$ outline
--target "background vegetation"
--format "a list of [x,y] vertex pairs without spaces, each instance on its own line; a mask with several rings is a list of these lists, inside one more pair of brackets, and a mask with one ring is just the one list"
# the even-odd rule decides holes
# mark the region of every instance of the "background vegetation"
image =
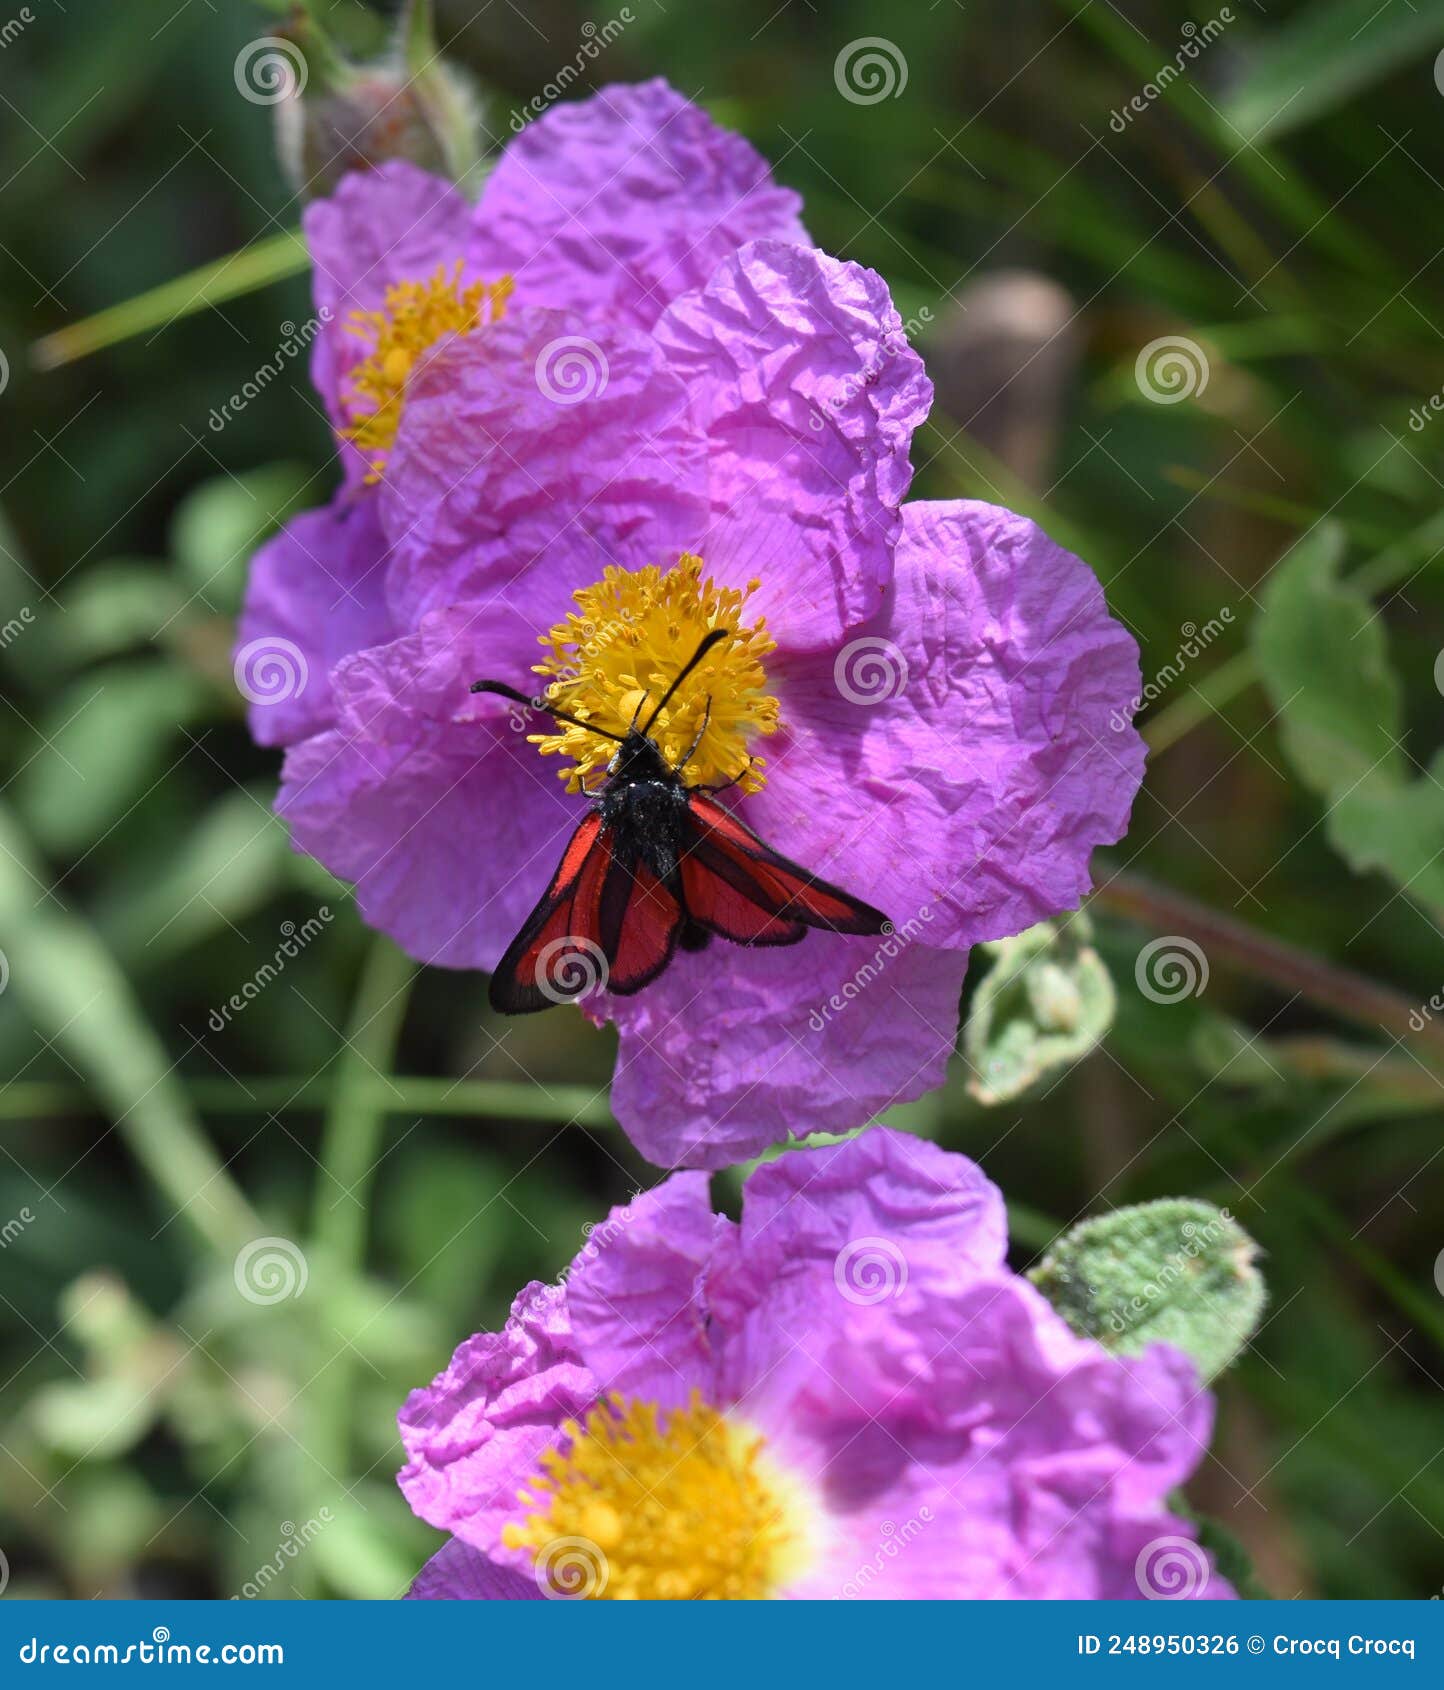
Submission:
[[[906,1111],[907,1124],[979,1159],[1015,1202],[1015,1262],[1024,1267],[1076,1216],[1167,1193],[1223,1203],[1262,1243],[1273,1305],[1258,1337],[1222,1384],[1219,1438],[1192,1498],[1247,1543],[1272,1593],[1430,1597],[1444,1586],[1440,1110],[1444,794],[1435,757],[1442,685],[1441,336],[1438,35],[1427,10],[1366,0],[1241,0],[1207,14],[1161,1],[917,4],[630,0],[631,24],[586,71],[589,82],[662,74],[750,136],[803,195],[818,243],[883,272],[936,370],[940,405],[917,454],[920,494],[985,496],[1027,510],[1092,562],[1143,648],[1152,761],[1129,839],[1098,864],[1092,923],[1120,999],[1104,1048],[1013,1102],[978,1102],[962,1058],[947,1090]],[[0,33],[0,338],[5,454],[0,484],[0,945],[7,959],[0,1037],[0,1541],[13,1595],[396,1595],[434,1542],[394,1490],[396,1406],[531,1276],[554,1276],[604,1209],[653,1177],[607,1120],[610,1039],[558,1012],[497,1041],[480,978],[417,971],[360,926],[344,891],[294,855],[269,811],[279,758],[250,744],[230,674],[230,631],[254,540],[331,488],[330,446],[302,360],[217,431],[208,420],[310,312],[304,277],[290,274],[201,311],[195,281],[164,295],[156,322],[83,358],[45,337],[241,249],[258,275],[285,271],[298,205],[277,169],[269,111],[237,94],[235,55],[283,20],[243,0],[31,0]],[[492,137],[619,7],[441,4],[442,37],[486,88]],[[840,95],[836,53],[882,30],[908,66],[906,87],[867,106]],[[1191,938],[1209,965],[1198,991],[1141,990],[1140,949],[1154,937]],[[217,1030],[211,1017],[307,921],[320,923],[274,983]],[[237,1257],[259,1238],[282,1241],[274,1302],[238,1295]],[[1180,397],[1138,355],[1169,336],[1193,348]],[[379,42],[379,16],[351,0],[330,10],[353,47]],[[1143,86],[1181,59],[1184,69],[1153,99]]]

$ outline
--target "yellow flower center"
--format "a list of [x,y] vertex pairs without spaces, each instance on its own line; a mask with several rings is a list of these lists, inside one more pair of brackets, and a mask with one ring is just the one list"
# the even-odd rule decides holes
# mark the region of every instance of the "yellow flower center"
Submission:
[[370,457],[369,483],[379,480],[400,421],[406,382],[417,359],[446,333],[465,334],[484,323],[501,319],[514,284],[509,274],[494,282],[478,281],[462,287],[462,263],[459,259],[450,271],[442,264],[427,281],[401,281],[387,287],[382,310],[352,312],[346,329],[371,345],[368,357],[350,372],[347,400],[351,421],[340,433]]
[[686,1407],[669,1411],[615,1394],[592,1409],[583,1427],[572,1421],[563,1428],[570,1444],[548,1452],[527,1490],[518,1494],[528,1516],[503,1528],[504,1545],[534,1551],[537,1579],[548,1594],[599,1599],[769,1599],[800,1572],[810,1557],[806,1501],[799,1486],[769,1460],[762,1436],[705,1405],[695,1391]]
[[[709,631],[722,627],[732,636],[713,647],[648,729],[671,767],[686,761],[684,777],[691,786],[723,785],[737,778],[744,791],[758,791],[764,783],[762,760],[748,757],[748,739],[755,734],[771,735],[778,727],[778,701],[768,693],[762,659],[776,647],[762,619],[743,624],[745,602],[761,584],[754,580],[743,590],[720,588],[704,576],[701,558],[686,553],[667,571],[651,566],[631,572],[609,565],[600,581],[573,594],[578,608],[540,639],[551,655],[535,671],[550,678],[544,697],[577,718],[620,735],[645,723]],[[560,771],[569,791],[590,790],[589,776],[605,768],[617,750],[614,742],[587,728],[558,722],[554,732],[530,736],[544,754],[559,753],[573,759],[573,767]]]

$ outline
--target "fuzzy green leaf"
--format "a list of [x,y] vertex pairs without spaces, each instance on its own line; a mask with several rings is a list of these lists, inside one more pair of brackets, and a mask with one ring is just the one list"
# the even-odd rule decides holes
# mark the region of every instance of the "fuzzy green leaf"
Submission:
[[1112,1023],[1117,999],[1109,972],[1091,943],[1091,928],[1081,912],[1064,922],[1044,922],[1013,938],[982,947],[997,959],[976,992],[964,1034],[964,1053],[973,1072],[967,1088],[981,1103],[994,1104],[1018,1097],[1046,1075],[1083,1057],[1102,1040]]
[[1226,1211],[1197,1200],[1167,1199],[1118,1210],[1079,1224],[1056,1243],[1031,1277],[1073,1328],[1119,1354],[1136,1354],[1154,1342],[1170,1343],[1194,1358],[1204,1382],[1214,1378],[1233,1361],[1257,1328],[1267,1295],[1255,1263],[1257,1245]]

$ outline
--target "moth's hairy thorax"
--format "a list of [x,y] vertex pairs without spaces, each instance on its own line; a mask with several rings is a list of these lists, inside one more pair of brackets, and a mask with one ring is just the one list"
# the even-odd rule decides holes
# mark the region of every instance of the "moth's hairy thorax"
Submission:
[[688,799],[686,787],[680,777],[668,767],[655,744],[636,732],[628,737],[613,761],[612,772],[595,805],[613,838],[615,851],[627,862],[642,862],[660,881],[669,882],[678,870]]

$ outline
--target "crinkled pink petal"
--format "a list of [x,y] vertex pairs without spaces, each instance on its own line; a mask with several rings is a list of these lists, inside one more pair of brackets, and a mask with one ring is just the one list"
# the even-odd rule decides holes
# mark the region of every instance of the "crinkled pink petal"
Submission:
[[[343,495],[330,506],[298,515],[253,557],[236,643],[236,670],[254,697],[247,712],[251,734],[260,745],[289,745],[331,726],[334,716],[329,672],[336,663],[354,651],[386,641],[393,633],[384,600],[385,546],[373,500],[349,500]],[[283,684],[268,687],[264,665],[274,662]]]
[[701,953],[680,953],[659,981],[634,997],[608,998],[596,1008],[616,1021],[621,1039],[611,1105],[640,1153],[659,1166],[719,1168],[756,1155],[795,1134],[846,1130],[898,1103],[914,1099],[940,1084],[955,1039],[965,957],[886,937],[852,938],[812,931],[795,947],[749,949],[718,940]]
[[[381,309],[388,287],[400,281],[429,279],[440,264],[450,268],[468,256],[472,210],[466,199],[453,185],[406,161],[391,159],[375,169],[348,173],[331,196],[310,202],[303,216],[303,228],[313,265],[312,292],[321,326],[312,346],[311,376],[333,422],[339,426],[348,420],[343,402],[346,372],[368,354],[364,341],[347,330],[354,312]],[[363,457],[349,446],[343,453],[350,481],[358,481],[368,467]]]
[[476,215],[475,251],[489,269],[514,273],[519,306],[539,304],[587,311],[598,319],[629,321],[648,329],[671,298],[702,283],[728,251],[757,236],[805,242],[798,195],[773,183],[768,165],[745,139],[723,129],[661,79],[633,86],[613,84],[587,100],[553,106],[509,143],[486,184]]
[[362,916],[419,960],[450,967],[492,968],[539,896],[580,814],[523,736],[533,722],[498,698],[472,696],[469,683],[482,676],[523,674],[535,651],[533,632],[507,606],[455,606],[426,620],[421,632],[345,659],[332,674],[338,725],[288,751],[277,808],[291,829],[293,843],[354,884]]
[[1070,1332],[1051,1306],[1022,1279],[1002,1274],[954,1290],[901,1286],[886,1300],[861,1308],[818,1310],[806,1345],[813,1365],[805,1387],[780,1404],[771,1383],[775,1362],[761,1384],[791,1462],[821,1489],[833,1534],[826,1555],[788,1595],[801,1597],[1137,1599],[1139,1537],[1182,1541],[1197,1595],[1231,1595],[1188,1526],[1166,1510],[1167,1493],[1191,1474],[1207,1444],[1212,1404],[1186,1359],[1161,1347],[1124,1361]]
[[[440,344],[409,378],[404,419],[381,488],[383,523],[395,550],[387,592],[398,623],[410,626],[423,612],[463,599],[515,594],[534,572],[567,591],[611,561],[629,568],[672,561],[692,544],[704,521],[703,443],[690,419],[686,390],[648,336],[617,324],[537,310],[511,314],[500,323]],[[595,571],[582,576],[577,558]]]
[[926,416],[933,392],[880,277],[860,265],[838,261],[814,249],[758,240],[725,259],[704,287],[673,302],[655,332],[707,435],[710,520],[693,544],[715,579],[737,586],[759,580],[748,616],[766,615],[770,631],[784,648],[810,649],[829,644],[876,611],[892,574],[892,554],[902,526],[897,512],[912,476],[908,450],[913,431]]
[[408,1600],[542,1600],[542,1594],[534,1576],[499,1564],[458,1538],[452,1538],[424,1565],[406,1594]]
[[721,1234],[732,1224],[712,1211],[705,1174],[681,1173],[617,1210],[596,1228],[567,1276],[567,1296],[575,1343],[594,1373],[609,1380],[609,1388],[669,1405],[686,1401],[692,1389],[711,1382],[711,1360],[707,1334],[708,1317],[698,1285]]
[[903,932],[915,928],[929,944],[964,947],[1008,935],[1076,905],[1089,887],[1092,850],[1121,837],[1143,773],[1144,747],[1130,720],[1140,681],[1135,641],[1109,614],[1094,573],[1022,516],[974,501],[906,505],[895,588],[883,612],[833,655],[784,659],[773,667],[784,729],[766,744],[768,786],[745,802],[745,818],[770,844],[882,908]]
[[[812,1598],[1136,1598],[1150,1593],[1148,1556],[1170,1557],[1168,1594],[1232,1596],[1189,1524],[1168,1512],[1167,1496],[1194,1472],[1209,1439],[1212,1405],[1187,1358],[1163,1346],[1126,1360],[1073,1333],[1038,1291],[1003,1266],[999,1196],[967,1159],[877,1129],[839,1146],[789,1152],[748,1179],[740,1228],[710,1214],[701,1176],[681,1175],[607,1219],[557,1286],[524,1292],[504,1335],[471,1339],[429,1391],[414,1393],[401,1419],[410,1460],[402,1481],[416,1510],[482,1550],[493,1550],[510,1511],[504,1485],[523,1482],[568,1415],[609,1390],[667,1401],[687,1382],[701,1382],[704,1399],[761,1432],[770,1455],[817,1504],[818,1559],[781,1595]],[[828,1252],[856,1241],[862,1239],[909,1270],[882,1281],[823,1273]]]
[[520,1513],[515,1493],[535,1471],[542,1452],[555,1442],[566,1419],[584,1416],[598,1394],[596,1381],[581,1361],[571,1337],[563,1295],[535,1283],[522,1292],[502,1333],[478,1335],[462,1345],[430,1386],[412,1392],[400,1412],[399,1425],[408,1460],[398,1480],[412,1508],[423,1519],[486,1551],[498,1545],[502,1526]]
[[747,1313],[758,1307],[782,1329],[788,1322],[771,1314],[780,1293],[856,1301],[857,1307],[905,1289],[956,1285],[969,1274],[994,1273],[1003,1267],[1006,1250],[1006,1214],[1001,1194],[975,1164],[912,1135],[881,1127],[804,1155],[788,1153],[758,1167],[746,1183],[740,1228],[718,1240],[707,1282],[708,1304],[731,1325],[740,1325]]

